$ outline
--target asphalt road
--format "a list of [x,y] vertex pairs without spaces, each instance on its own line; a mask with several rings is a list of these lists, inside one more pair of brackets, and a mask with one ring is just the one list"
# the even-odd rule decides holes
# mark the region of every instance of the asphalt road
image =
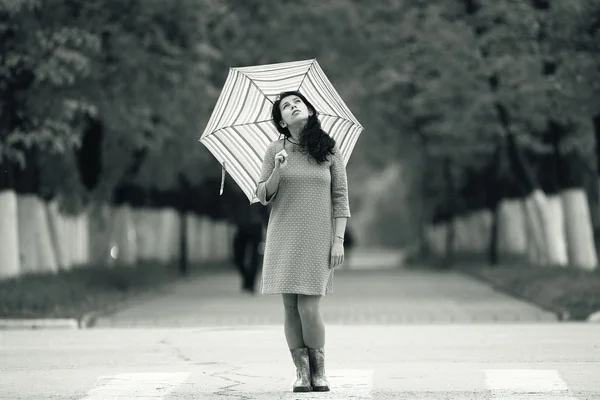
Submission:
[[290,389],[294,376],[294,369],[285,342],[281,326],[271,325],[169,328],[104,328],[77,330],[0,331],[0,399],[93,400],[107,399],[388,399],[500,399],[511,400],[542,399],[547,400],[600,399],[600,324],[542,323],[516,324],[330,325],[327,329],[327,367],[332,391],[328,393],[293,394]]

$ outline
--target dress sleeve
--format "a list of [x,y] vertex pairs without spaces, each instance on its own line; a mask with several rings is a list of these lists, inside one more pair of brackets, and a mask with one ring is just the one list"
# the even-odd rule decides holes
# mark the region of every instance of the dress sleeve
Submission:
[[331,175],[331,192],[333,212],[333,218],[350,218],[351,216],[349,205],[348,191],[347,176],[341,152],[336,144],[334,149],[335,153],[332,157],[332,162],[330,167]]
[[269,199],[266,198],[267,195],[266,190],[266,182],[270,176],[274,168],[275,164],[274,165],[275,147],[273,142],[267,148],[263,161],[261,172],[258,183],[256,191],[256,195],[262,205],[267,205],[273,202],[278,192],[278,187]]

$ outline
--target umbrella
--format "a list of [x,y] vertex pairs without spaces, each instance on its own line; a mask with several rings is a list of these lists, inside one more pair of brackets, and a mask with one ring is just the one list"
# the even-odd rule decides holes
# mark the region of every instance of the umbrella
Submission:
[[255,193],[266,149],[270,142],[277,140],[280,135],[272,121],[271,114],[272,106],[278,94],[284,91],[296,90],[306,96],[316,109],[323,129],[335,139],[343,157],[345,166],[363,128],[353,115],[324,73],[315,59],[235,68],[230,69],[222,91],[200,140],[222,165],[221,195],[223,190],[223,181],[227,171],[252,203],[258,202]]

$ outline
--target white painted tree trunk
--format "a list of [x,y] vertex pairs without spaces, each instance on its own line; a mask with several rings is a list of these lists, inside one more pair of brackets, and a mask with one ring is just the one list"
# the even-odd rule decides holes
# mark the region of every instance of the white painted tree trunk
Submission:
[[149,261],[154,260],[156,251],[155,246],[156,241],[154,238],[156,235],[155,227],[153,226],[152,215],[152,210],[148,208],[137,208],[132,210],[132,214],[136,233],[136,244],[138,252],[138,259],[141,261]]
[[436,256],[442,256],[446,255],[447,234],[448,224],[446,223],[438,223],[433,225],[428,226],[425,230],[425,234],[431,253]]
[[158,245],[159,253],[158,257],[159,261],[166,263],[173,261],[178,254],[177,247],[179,236],[178,216],[176,210],[169,208],[155,209],[157,224],[158,234]]
[[88,217],[88,230],[89,234],[88,251],[90,263],[101,265],[112,265],[115,261],[111,256],[111,236],[114,220],[112,217],[112,207],[106,204],[90,209]]
[[21,268],[21,273],[50,272],[58,272],[58,266],[53,244],[52,243],[50,230],[44,202],[35,195],[17,195],[17,207]]
[[213,257],[217,260],[221,261],[227,259],[231,245],[229,242],[229,230],[228,223],[224,221],[215,221],[213,228],[214,232],[213,237],[214,242],[213,249]]
[[470,240],[471,232],[469,232],[468,220],[466,215],[456,216],[452,222],[454,225],[455,234],[453,245],[456,252],[460,253],[471,252],[471,245]]
[[527,251],[527,242],[525,216],[522,208],[521,200],[515,199],[503,199],[498,206],[497,227],[497,250],[500,257],[505,256],[516,257],[525,256]]
[[18,276],[20,274],[19,241],[17,202],[17,196],[13,190],[2,190],[0,193],[0,279],[4,279]]
[[492,230],[493,216],[491,211],[483,209],[474,212],[468,215],[467,226],[469,227],[470,237],[470,248],[472,252],[479,254],[487,255],[490,247]]
[[561,191],[561,196],[565,218],[564,218],[567,243],[567,249],[569,260],[569,264],[585,269],[590,270],[596,269],[598,262],[587,196],[583,189],[578,188]]
[[547,237],[549,245],[549,252],[550,264],[558,266],[566,266],[568,262],[567,246],[565,228],[563,207],[560,195],[551,195],[547,197],[547,207],[546,223]]
[[198,231],[198,241],[196,245],[198,248],[200,260],[203,261],[213,260],[214,257],[213,244],[214,225],[212,220],[208,217],[204,216],[199,216],[199,222],[197,227]]
[[544,193],[538,189],[531,193],[523,202],[528,240],[527,252],[529,261],[534,264],[543,265],[548,265],[550,261],[548,255],[549,252],[545,226],[545,216],[548,211],[547,203]]
[[89,223],[89,214],[86,212],[72,218],[76,237],[76,245],[74,248],[75,251],[71,259],[74,266],[83,266],[89,264],[90,258],[90,252],[89,250],[90,246]]
[[192,213],[187,213],[186,216],[187,243],[188,260],[193,263],[200,261],[200,256],[197,245],[198,241],[198,219],[196,215]]
[[116,257],[118,265],[135,266],[137,262],[137,248],[136,231],[130,206],[126,205],[121,205],[113,208],[113,217],[114,221],[113,225],[113,229],[111,237],[112,246],[118,250],[113,253],[113,257]]
[[480,255],[486,255],[489,249],[491,235],[492,213],[488,210],[480,210],[458,217],[454,221],[455,227],[454,250],[458,253],[462,253]]
[[70,238],[66,231],[66,222],[64,216],[59,211],[59,206],[57,200],[52,200],[46,204],[46,209],[48,217],[49,227],[52,241],[55,251],[58,268],[65,270],[70,269],[73,261],[69,249]]

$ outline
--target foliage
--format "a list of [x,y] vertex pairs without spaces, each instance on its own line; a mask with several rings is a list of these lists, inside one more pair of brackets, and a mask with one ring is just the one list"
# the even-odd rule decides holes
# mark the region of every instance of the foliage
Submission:
[[0,40],[3,44],[2,59],[0,63],[0,90],[2,101],[2,109],[0,127],[0,161],[6,157],[24,164],[23,149],[38,147],[49,152],[63,153],[77,144],[77,116],[83,112],[93,112],[93,105],[76,95],[77,87],[91,72],[92,57],[98,53],[100,45],[99,38],[82,27],[68,23],[68,11],[54,6],[53,1],[21,1],[3,0],[0,4]]
[[[320,1],[230,0],[125,0],[118,2],[106,0],[0,0],[0,35],[5,43],[0,68],[2,111],[0,122],[0,156],[25,161],[21,149],[36,146],[48,154],[68,154],[80,143],[84,115],[91,115],[103,123],[103,176],[94,196],[109,199],[115,188],[125,182],[151,189],[175,189],[183,176],[192,186],[219,177],[219,165],[198,140],[213,108],[230,67],[316,58],[365,129],[349,167],[365,164],[380,168],[391,159],[410,159],[418,152],[428,159],[419,165],[430,166],[427,191],[443,200],[445,180],[443,158],[450,157],[458,187],[466,183],[468,172],[486,167],[508,131],[517,137],[519,145],[533,153],[548,153],[547,128],[550,119],[565,125],[569,133],[561,142],[563,152],[577,147],[591,165],[594,134],[590,124],[600,102],[600,0],[570,0],[566,2],[547,2],[536,0],[474,0],[430,1],[384,0],[376,2],[361,0]],[[73,157],[45,157],[63,165],[61,171],[75,169]],[[499,105],[508,113],[506,122],[498,113]],[[71,183],[56,190],[75,192]],[[134,163],[134,154],[144,155]]]

